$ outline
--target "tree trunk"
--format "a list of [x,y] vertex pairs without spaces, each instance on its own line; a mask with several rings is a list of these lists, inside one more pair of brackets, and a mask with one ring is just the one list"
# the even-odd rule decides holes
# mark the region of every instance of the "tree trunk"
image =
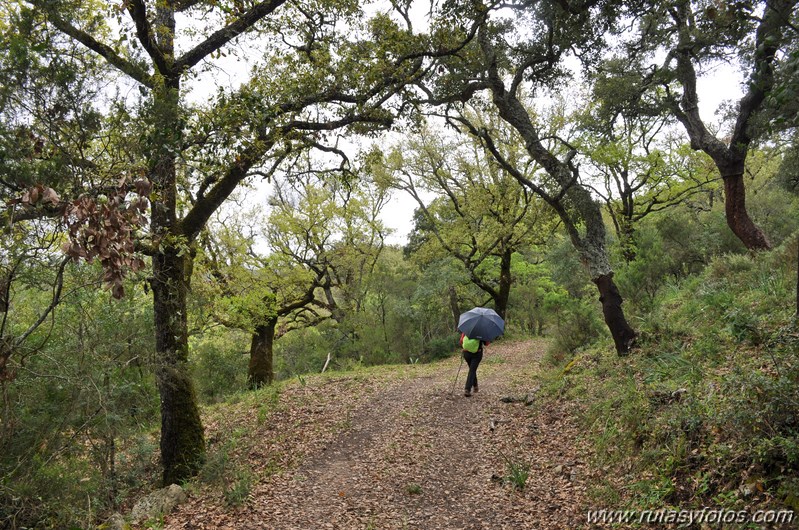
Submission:
[[194,475],[202,465],[205,455],[204,434],[193,383],[188,367],[188,343],[186,293],[187,289],[186,264],[191,258],[185,247],[186,242],[177,231],[176,202],[176,153],[182,137],[179,103],[179,82],[177,78],[166,79],[164,85],[155,90],[152,120],[155,125],[150,140],[153,149],[148,155],[154,194],[151,206],[151,226],[154,237],[159,240],[159,252],[153,256],[153,278],[154,316],[158,362],[156,373],[161,402],[161,439],[160,443],[164,484],[180,483]]
[[498,295],[495,299],[495,310],[504,321],[506,318],[506,314],[512,280],[511,271],[511,264],[512,250],[505,249],[500,258],[500,267],[499,288]]
[[194,388],[187,365],[188,353],[186,310],[186,288],[184,280],[184,259],[175,247],[168,247],[153,258],[154,277],[152,281],[156,338],[156,350],[159,360],[156,370],[157,383],[161,400],[161,440],[160,444],[164,485],[179,483],[196,474],[203,462],[205,453],[204,435]]
[[[482,49],[489,62],[487,81],[492,94],[492,99],[501,117],[519,133],[524,140],[527,153],[549,174],[560,187],[562,196],[551,196],[544,190],[525,178],[521,171],[514,174],[518,181],[546,200],[555,210],[562,220],[571,240],[590,276],[599,288],[605,320],[614,338],[619,355],[626,354],[634,341],[635,333],[628,325],[621,307],[622,299],[612,279],[612,273],[605,245],[605,227],[600,208],[587,189],[580,184],[578,167],[571,164],[571,158],[577,151],[571,152],[565,161],[561,161],[542,143],[537,127],[527,110],[517,98],[515,92],[506,90],[492,45],[483,26],[480,31],[479,40]],[[581,225],[585,227],[585,234],[581,234],[577,227]],[[495,157],[499,156],[496,151],[492,150]],[[563,198],[568,199],[568,208]]]
[[249,365],[248,370],[248,384],[251,389],[255,389],[272,383],[274,379],[273,358],[273,349],[275,330],[277,322],[277,317],[270,317],[265,325],[259,325],[252,336]]
[[449,286],[449,297],[450,309],[452,313],[454,321],[453,329],[457,329],[460,317],[461,312],[459,306],[458,298],[456,290],[454,286]]
[[619,243],[621,248],[622,256],[626,263],[630,263],[635,260],[637,254],[637,250],[634,239],[635,237],[635,228],[632,220],[625,217],[622,220],[617,232],[619,239]]
[[605,322],[611,333],[618,354],[623,355],[627,354],[634,343],[637,335],[635,331],[628,325],[621,306],[623,301],[621,296],[612,278],[614,273],[610,272],[593,279],[593,282],[597,285],[600,295],[599,299],[602,304],[603,313]]
[[745,200],[745,186],[743,173],[723,177],[725,193],[725,205],[726,219],[729,227],[748,249],[757,251],[770,249],[771,245],[762,231],[750,218],[746,209]]

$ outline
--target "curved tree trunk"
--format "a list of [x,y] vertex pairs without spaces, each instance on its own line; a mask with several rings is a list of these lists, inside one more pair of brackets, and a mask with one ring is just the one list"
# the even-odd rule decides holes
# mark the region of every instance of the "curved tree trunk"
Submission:
[[618,354],[621,355],[628,353],[635,341],[637,334],[628,324],[625,317],[621,306],[623,301],[618,289],[612,279],[613,272],[598,277],[592,280],[597,285],[600,295],[599,299],[602,304],[603,313],[605,322],[611,333]]
[[251,389],[255,389],[272,383],[274,379],[273,358],[273,348],[277,317],[270,317],[265,325],[261,325],[257,327],[252,337],[248,370],[248,384]]
[[730,228],[749,250],[769,250],[771,246],[763,231],[753,222],[747,211],[745,201],[745,186],[743,173],[739,173],[724,177],[725,203],[726,220]]

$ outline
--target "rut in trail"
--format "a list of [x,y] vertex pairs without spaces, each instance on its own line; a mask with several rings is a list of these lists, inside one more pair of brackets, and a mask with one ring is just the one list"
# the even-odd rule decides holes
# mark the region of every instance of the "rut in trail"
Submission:
[[[343,430],[310,450],[299,465],[265,479],[253,487],[247,504],[239,508],[226,508],[216,497],[199,495],[167,520],[167,528],[296,529],[477,529],[576,528],[584,526],[586,509],[587,457],[570,411],[558,404],[525,406],[521,403],[508,404],[500,401],[503,396],[524,394],[535,385],[529,376],[539,361],[545,343],[538,341],[492,344],[479,369],[480,392],[470,399],[462,396],[466,370],[461,370],[455,393],[451,392],[458,365],[454,358],[414,376],[389,382],[346,414]],[[328,408],[349,399],[346,388],[337,394],[335,387],[319,394],[314,415],[299,428],[317,432],[324,438],[323,418],[330,421]],[[502,480],[508,473],[505,457],[517,465],[530,465],[526,486],[521,492]],[[256,452],[251,458],[273,458],[269,451]],[[260,469],[259,462],[251,461],[253,469]]]

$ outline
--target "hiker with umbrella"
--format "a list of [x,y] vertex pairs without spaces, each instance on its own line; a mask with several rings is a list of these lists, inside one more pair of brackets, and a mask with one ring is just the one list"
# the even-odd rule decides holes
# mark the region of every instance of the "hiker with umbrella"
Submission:
[[466,380],[464,397],[471,397],[473,392],[478,393],[477,369],[482,359],[484,346],[504,332],[504,321],[494,310],[481,307],[477,307],[460,315],[458,326],[458,330],[462,332],[460,343],[463,350],[463,358],[467,363],[469,370]]

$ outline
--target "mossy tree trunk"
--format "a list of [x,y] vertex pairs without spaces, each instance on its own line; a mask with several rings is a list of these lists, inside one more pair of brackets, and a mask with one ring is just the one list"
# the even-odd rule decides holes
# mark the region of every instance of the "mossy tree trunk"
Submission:
[[[203,463],[205,452],[204,434],[197,404],[196,394],[188,366],[188,345],[186,293],[188,280],[186,273],[191,256],[186,247],[187,242],[177,229],[177,183],[176,153],[182,137],[179,121],[179,77],[164,78],[164,85],[153,90],[152,132],[151,143],[154,147],[149,156],[150,171],[153,188],[151,223],[153,234],[160,242],[158,250],[153,256],[153,275],[151,283],[154,300],[154,316],[157,360],[156,375],[161,405],[161,439],[160,443],[164,484],[179,483],[195,474]],[[171,43],[162,37],[162,48],[171,49]]]
[[265,324],[257,326],[252,336],[250,352],[250,357],[248,369],[248,384],[251,389],[256,389],[271,384],[274,380],[273,355],[273,350],[275,331],[278,320],[277,316],[268,318]]

